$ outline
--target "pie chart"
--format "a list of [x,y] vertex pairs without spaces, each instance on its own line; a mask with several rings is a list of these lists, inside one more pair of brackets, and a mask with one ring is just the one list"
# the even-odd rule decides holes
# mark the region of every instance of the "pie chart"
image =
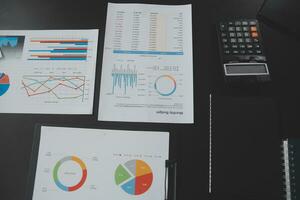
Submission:
[[123,164],[119,164],[115,172],[115,181],[116,185],[120,187],[123,191],[131,195],[140,195],[148,191],[152,184],[153,178],[153,174],[152,170],[149,165],[145,162],[141,160],[130,160]]
[[1,73],[0,71],[0,96],[4,95],[7,91],[8,90],[10,85],[9,80],[8,74],[7,76],[5,73]]
[[[75,156],[67,156],[58,161],[55,165],[55,166],[53,170],[53,176],[54,182],[58,188],[62,190],[67,192],[71,192],[77,190],[82,187],[85,182],[87,178],[87,169],[85,163],[79,158]],[[63,182],[67,182],[67,184],[65,183]]]
[[169,96],[173,94],[176,90],[177,84],[176,85],[176,81],[173,76],[167,75],[161,75],[156,79],[154,84],[154,88],[157,92],[159,95],[164,96]]

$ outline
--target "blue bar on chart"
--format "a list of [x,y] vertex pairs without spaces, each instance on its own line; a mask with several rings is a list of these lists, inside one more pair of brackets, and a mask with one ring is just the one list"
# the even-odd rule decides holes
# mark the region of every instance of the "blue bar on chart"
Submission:
[[70,61],[74,60],[78,61],[82,60],[83,61],[87,61],[88,45],[89,41],[86,39],[33,39],[30,41],[33,48],[29,50],[30,54],[28,60],[45,60]]

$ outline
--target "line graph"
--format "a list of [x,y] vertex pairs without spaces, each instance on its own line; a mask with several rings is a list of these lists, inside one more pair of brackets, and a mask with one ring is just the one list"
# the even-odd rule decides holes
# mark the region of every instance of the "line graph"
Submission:
[[43,96],[48,99],[53,98],[60,100],[65,100],[80,99],[84,101],[85,80],[85,76],[68,76],[46,75],[24,75],[22,81],[22,89],[24,89],[28,97]]
[[136,68],[132,69],[131,69],[128,64],[127,68],[123,68],[122,65],[118,68],[117,68],[115,64],[111,74],[112,76],[112,93],[114,94],[116,89],[123,89],[124,94],[126,94],[128,88],[133,88],[137,86],[137,73]]

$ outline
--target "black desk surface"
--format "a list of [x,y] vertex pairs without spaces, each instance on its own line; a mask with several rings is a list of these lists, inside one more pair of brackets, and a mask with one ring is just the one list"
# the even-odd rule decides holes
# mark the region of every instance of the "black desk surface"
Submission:
[[[107,2],[99,0],[54,0],[48,1],[44,0],[1,0],[0,11],[0,29],[67,29],[96,28],[100,29],[98,61],[97,62],[96,89],[94,112],[93,116],[35,115],[13,114],[0,114],[0,153],[1,157],[0,168],[0,199],[21,200],[24,196],[34,127],[35,123],[48,123],[60,125],[72,125],[72,123],[101,128],[130,129],[135,130],[156,130],[169,131],[171,135],[170,158],[179,160],[178,189],[178,199],[208,199],[208,165],[209,133],[209,92],[213,93],[215,98],[222,96],[228,96],[223,106],[226,107],[226,102],[242,101],[252,105],[262,101],[268,108],[261,111],[262,112],[269,111],[271,116],[278,115],[273,123],[267,120],[268,126],[275,126],[270,129],[264,128],[266,114],[260,116],[259,110],[251,120],[259,122],[255,130],[265,138],[270,134],[278,134],[278,137],[291,136],[300,136],[297,116],[300,106],[296,104],[300,101],[298,80],[299,74],[300,42],[292,38],[263,25],[261,28],[273,81],[269,85],[249,89],[235,88],[229,88],[223,84],[214,24],[220,19],[228,17],[254,18],[263,0],[241,0],[173,1],[169,0],[159,1],[140,1],[146,3],[183,4],[192,3],[193,13],[194,82],[194,103],[195,123],[191,125],[182,125],[135,123],[97,122],[97,116],[103,44]],[[273,179],[278,181],[270,182],[263,186],[266,192],[276,188],[281,180],[280,174],[275,173]],[[241,137],[235,137],[233,132],[228,136],[232,137],[222,148],[236,144]],[[232,106],[233,110],[232,114],[245,115],[244,109]],[[241,191],[237,199],[260,199],[258,197],[251,197]],[[278,163],[273,161],[271,157],[265,157],[265,162],[272,166],[278,167]],[[243,123],[238,123],[233,131],[242,130]],[[267,200],[268,194],[266,193],[260,197]],[[254,187],[252,182],[248,187],[249,191]],[[250,168],[244,173],[254,173]],[[233,184],[230,180],[226,180],[227,185]],[[223,199],[230,199],[225,194]],[[222,124],[226,124],[226,119]],[[243,184],[247,184],[247,180]]]

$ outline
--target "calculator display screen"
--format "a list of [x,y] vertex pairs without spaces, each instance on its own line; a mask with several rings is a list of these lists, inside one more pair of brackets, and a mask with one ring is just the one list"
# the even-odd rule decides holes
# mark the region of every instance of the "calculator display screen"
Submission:
[[256,63],[254,64],[227,64],[225,67],[226,76],[227,75],[261,75],[268,74],[267,66],[264,64]]

